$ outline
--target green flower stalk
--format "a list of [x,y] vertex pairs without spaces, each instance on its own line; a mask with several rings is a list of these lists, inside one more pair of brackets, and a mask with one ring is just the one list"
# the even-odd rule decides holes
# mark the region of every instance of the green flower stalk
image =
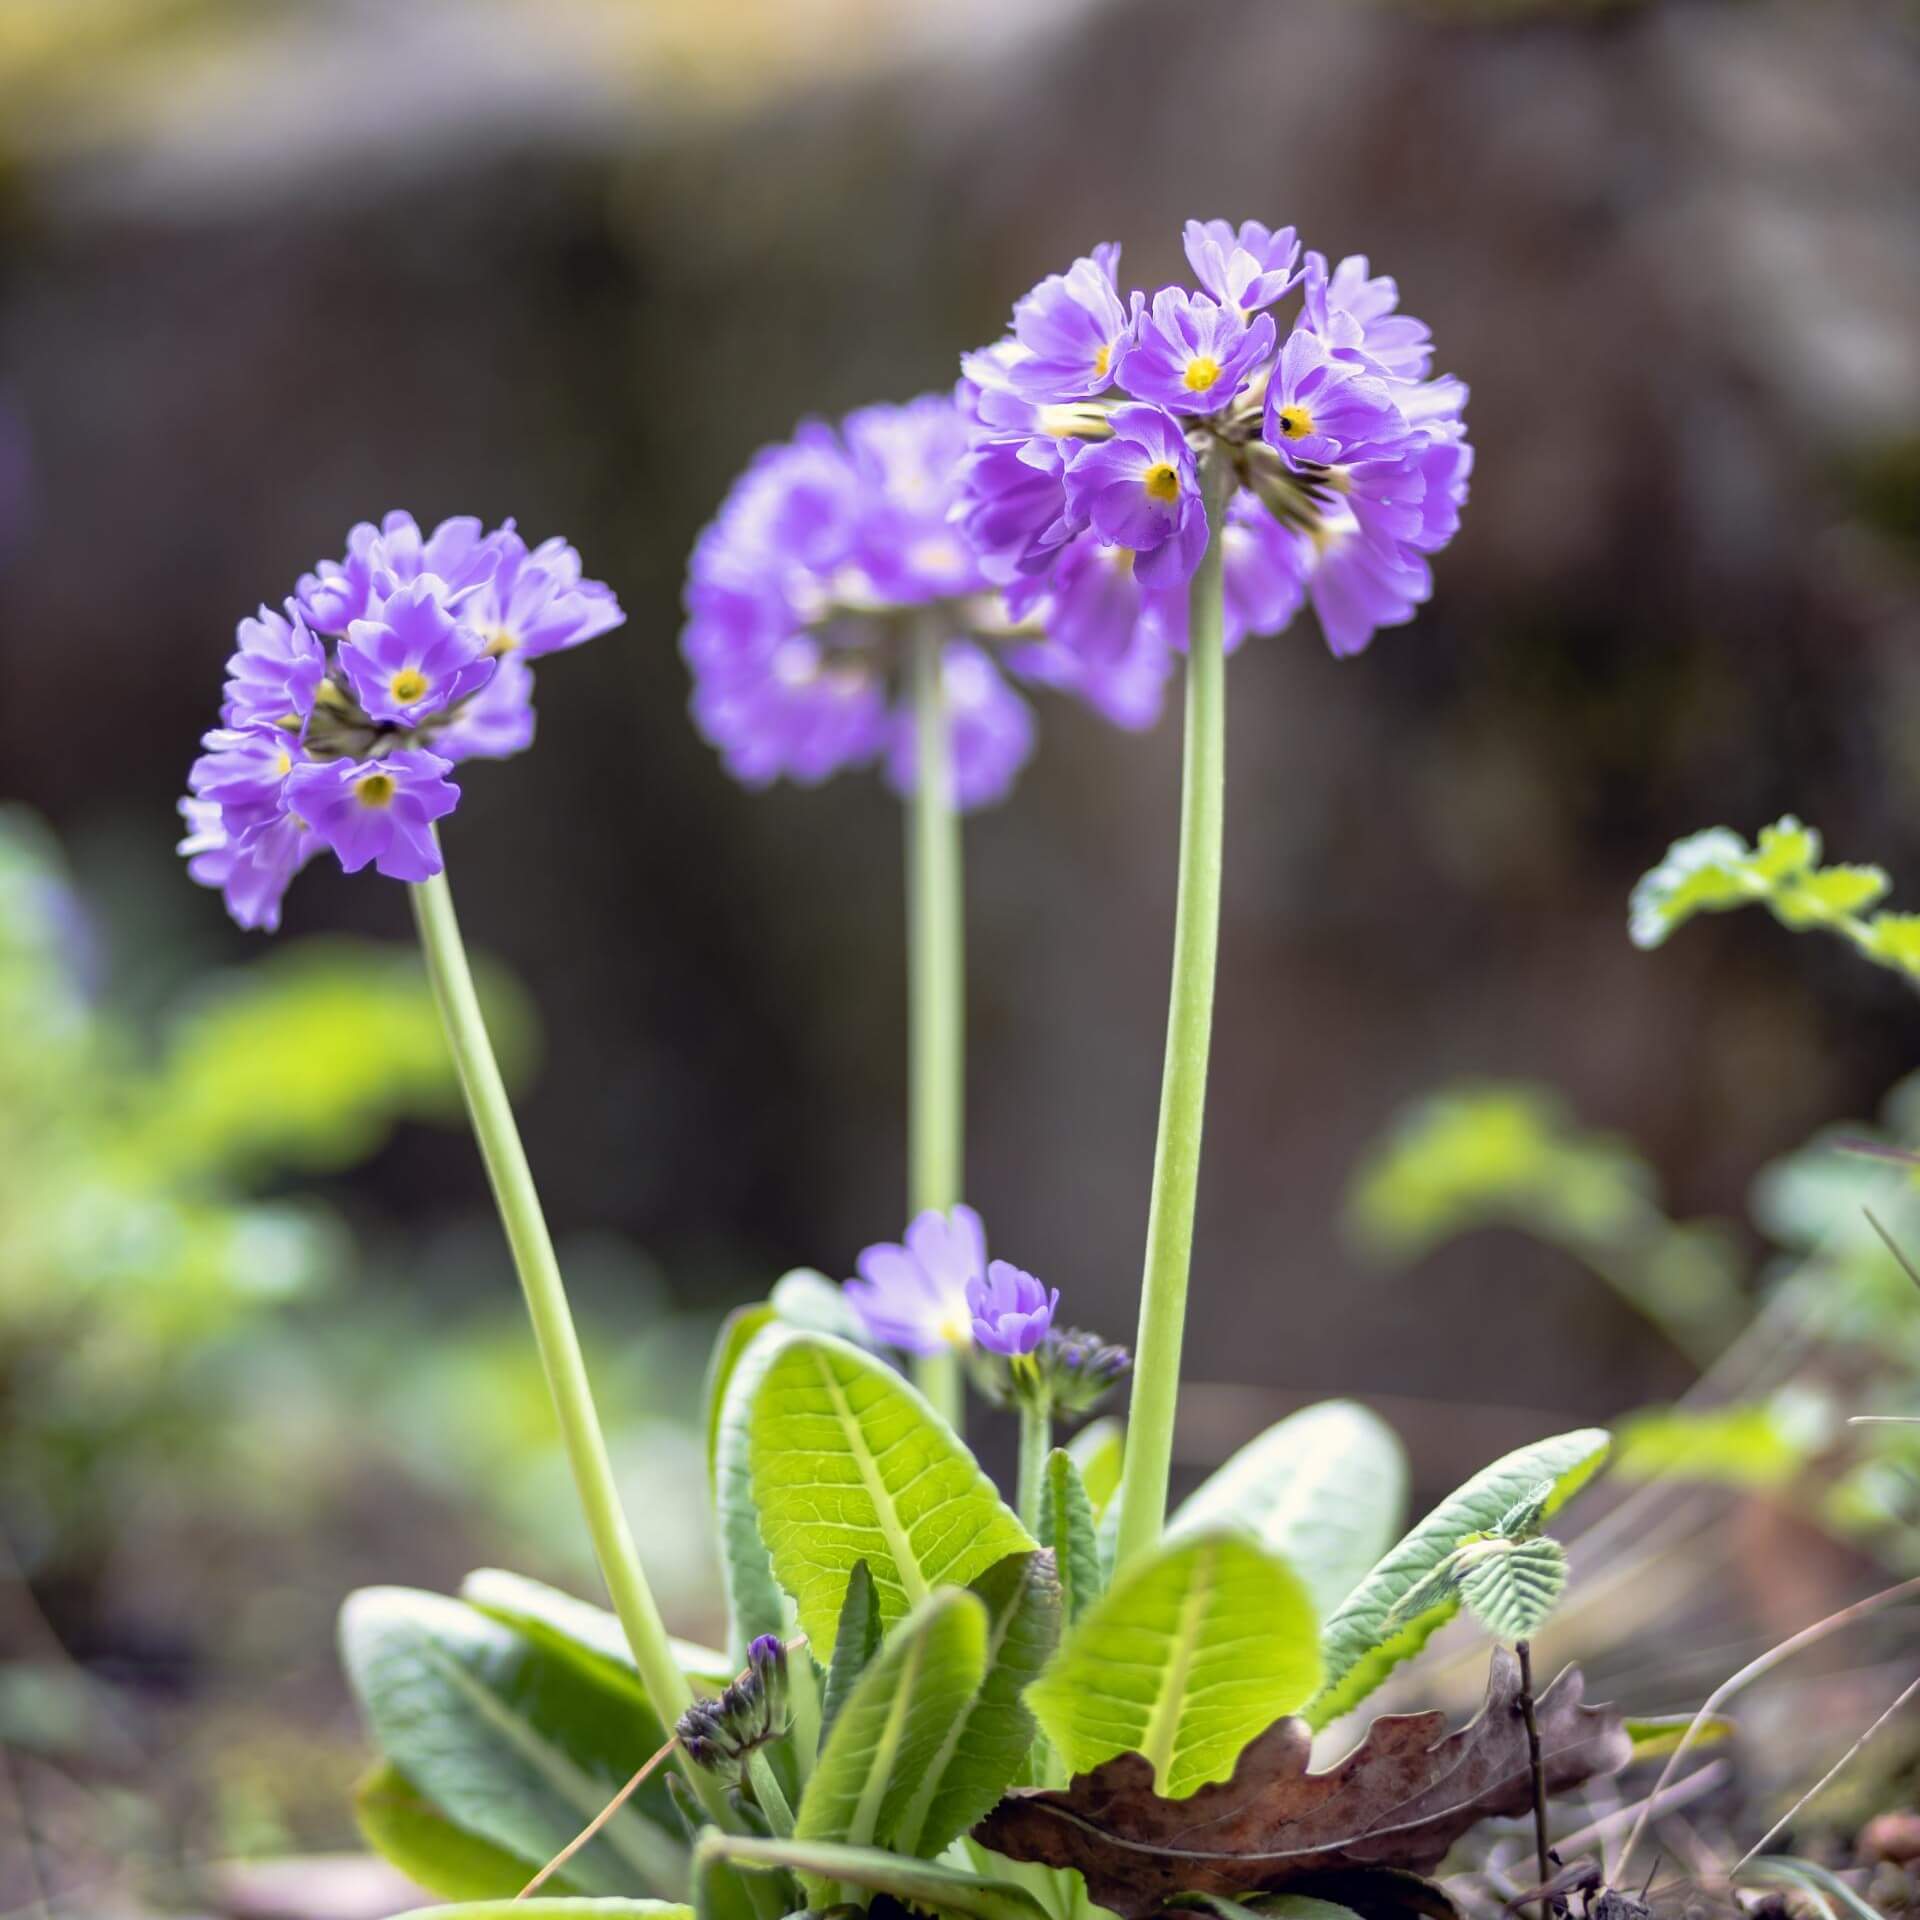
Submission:
[[[960,821],[953,802],[951,745],[942,671],[943,642],[939,632],[929,626],[911,634],[912,690],[918,773],[908,817],[909,1124],[908,1215],[948,1210],[963,1198],[964,1068],[964,935]],[[963,1427],[963,1382],[957,1353],[943,1352],[915,1357],[914,1379],[930,1402],[957,1432]]]
[[[461,1086],[524,1293],[543,1367],[598,1563],[652,1708],[664,1726],[672,1726],[693,1704],[692,1691],[678,1664],[623,1510],[575,1324],[541,1205],[483,1017],[445,873],[441,872],[408,888],[426,962]],[[688,1766],[687,1775],[710,1817],[732,1825],[731,1813],[713,1776]]]
[[1201,460],[1201,483],[1208,521],[1208,543],[1189,588],[1189,639],[1179,866],[1172,983],[1130,1415],[1116,1540],[1116,1567],[1124,1566],[1154,1544],[1164,1526],[1189,1276],[1214,998],[1221,891],[1224,814],[1225,677],[1221,522],[1234,474],[1224,451],[1214,447]]

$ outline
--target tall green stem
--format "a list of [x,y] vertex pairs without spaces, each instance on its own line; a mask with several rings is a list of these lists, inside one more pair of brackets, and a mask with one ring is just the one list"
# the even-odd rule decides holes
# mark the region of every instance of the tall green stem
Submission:
[[[692,1703],[691,1689],[678,1665],[623,1511],[581,1349],[548,1229],[479,1004],[445,873],[410,888],[413,909],[434,991],[468,1109],[526,1300],[545,1374],[599,1567],[655,1714],[669,1730]],[[725,1825],[734,1822],[713,1776],[686,1765],[687,1776],[710,1814]]]
[[[915,722],[917,779],[909,817],[908,873],[909,1073],[909,1214],[950,1209],[963,1198],[964,1058],[964,937],[960,826],[952,795],[952,765],[943,678],[944,637],[935,629],[923,625],[910,636],[912,702]],[[939,1413],[958,1431],[964,1415],[963,1385],[957,1354],[944,1353],[916,1358],[915,1380]]]
[[1155,1543],[1164,1525],[1189,1275],[1213,1007],[1221,891],[1224,808],[1225,693],[1221,526],[1232,470],[1216,449],[1201,459],[1201,482],[1209,524],[1209,544],[1190,585],[1188,658],[1179,867],[1170,1007],[1146,1246],[1142,1297],[1116,1543],[1116,1566],[1122,1566]]
[[1031,1389],[1021,1394],[1019,1405],[1018,1512],[1027,1528],[1038,1536],[1045,1483],[1046,1463],[1052,1448],[1052,1414],[1050,1397],[1041,1389]]

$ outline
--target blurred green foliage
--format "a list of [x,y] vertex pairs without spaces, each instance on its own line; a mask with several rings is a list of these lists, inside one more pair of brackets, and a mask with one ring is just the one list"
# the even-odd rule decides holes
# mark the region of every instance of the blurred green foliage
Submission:
[[[340,1274],[350,1248],[328,1208],[260,1197],[275,1174],[342,1169],[374,1151],[401,1120],[452,1118],[458,1097],[423,968],[407,951],[336,941],[275,949],[240,974],[208,980],[154,1035],[140,1032],[86,990],[92,932],[50,834],[26,813],[0,810],[0,1289],[0,1421],[10,1432],[0,1469],[0,1503],[16,1553],[44,1566],[107,1525],[117,1499],[138,1497],[126,1467],[152,1475],[159,1457],[187,1455],[219,1426],[209,1395],[233,1343],[260,1315],[312,1294]],[[533,1015],[521,995],[495,971],[483,986],[510,1070],[524,1069],[533,1047]]]

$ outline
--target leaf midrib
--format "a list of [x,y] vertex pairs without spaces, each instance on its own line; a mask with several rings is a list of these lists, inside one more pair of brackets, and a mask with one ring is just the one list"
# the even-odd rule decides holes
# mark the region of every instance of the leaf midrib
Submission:
[[1201,1619],[1211,1594],[1219,1548],[1210,1544],[1194,1562],[1193,1575],[1182,1601],[1178,1626],[1141,1742],[1140,1751],[1153,1767],[1156,1784],[1164,1794],[1171,1786],[1171,1768]]
[[899,1683],[891,1699],[848,1828],[848,1845],[869,1845],[874,1839],[916,1687],[926,1654],[928,1633],[917,1634],[903,1654]]
[[917,1605],[931,1591],[919,1568],[910,1537],[900,1522],[891,1489],[887,1485],[844,1390],[825,1357],[817,1349],[810,1354],[848,1439],[849,1447],[893,1559],[909,1606]]

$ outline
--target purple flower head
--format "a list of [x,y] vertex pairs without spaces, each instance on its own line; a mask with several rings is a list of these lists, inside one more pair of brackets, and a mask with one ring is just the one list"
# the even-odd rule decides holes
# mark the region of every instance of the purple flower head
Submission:
[[1051,1325],[1059,1298],[1058,1288],[1048,1291],[1034,1276],[1004,1260],[992,1260],[984,1276],[969,1280],[966,1290],[973,1339],[982,1349],[1008,1357],[1030,1355],[1039,1345]]
[[1271,317],[1262,313],[1249,322],[1239,310],[1173,286],[1156,292],[1150,307],[1139,308],[1116,370],[1116,378],[1128,393],[1179,414],[1208,414],[1226,407],[1243,389],[1253,369],[1272,357],[1276,331]]
[[461,610],[462,624],[478,632],[485,651],[492,656],[516,655],[525,661],[579,645],[621,625],[626,618],[610,586],[584,577],[580,554],[558,535],[530,551],[510,521],[491,537],[497,561]]
[[443,870],[431,824],[455,809],[460,791],[446,778],[452,764],[426,751],[409,747],[372,761],[337,760],[297,767],[286,783],[286,805],[336,854],[345,872],[354,873],[371,863],[386,876],[417,883]]
[[867,1247],[858,1257],[859,1278],[847,1282],[844,1291],[874,1339],[914,1354],[928,1354],[970,1347],[974,1336],[968,1296],[969,1283],[983,1279],[987,1272],[984,1228],[976,1211],[958,1204],[947,1215],[931,1209],[919,1215],[908,1228],[904,1244],[882,1243]]
[[227,727],[276,726],[294,733],[302,732],[326,668],[326,649],[308,627],[296,601],[289,599],[285,616],[262,604],[256,617],[240,620],[236,632],[237,650],[228,661],[222,720]]
[[1301,251],[1294,227],[1271,229],[1257,221],[1242,222],[1237,230],[1224,219],[1187,221],[1184,233],[1184,250],[1200,286],[1223,306],[1248,315],[1279,300],[1295,283],[1294,267]]
[[428,574],[441,581],[451,601],[489,580],[499,560],[498,535],[483,535],[480,520],[470,516],[449,518],[424,537],[412,515],[396,510],[388,513],[378,528],[367,522],[358,523],[349,533],[346,554],[340,562],[323,561],[300,580],[295,593],[306,620],[320,634],[343,635],[354,621],[378,616],[382,603],[397,588]]
[[1020,353],[1009,358],[1005,371],[1013,388],[1035,400],[1063,401],[1100,395],[1112,382],[1115,362],[1129,328],[1131,314],[1114,281],[1120,253],[1117,245],[1103,245],[1074,262],[1066,273],[1050,275],[1014,304],[1012,334]]
[[1084,515],[1101,540],[1136,552],[1136,570],[1143,585],[1154,586],[1181,583],[1191,575],[1206,545],[1207,527],[1193,453],[1179,425],[1157,406],[1125,404],[1108,415],[1113,437],[1081,448],[1067,468],[1066,485],[1069,504]]
[[189,877],[197,884],[221,890],[231,917],[244,929],[272,932],[279,928],[281,900],[292,879],[318,849],[318,842],[301,819],[284,814],[235,837],[228,832],[218,802],[187,797],[178,804],[188,829],[177,849],[187,859]]
[[193,762],[189,775],[190,795],[219,809],[225,830],[236,838],[281,816],[287,780],[304,756],[297,741],[274,727],[257,727],[249,729],[214,729],[202,738],[207,751]]
[[[1398,287],[1357,255],[1329,270],[1323,254],[1304,255],[1292,228],[1193,221],[1184,238],[1199,289],[1164,287],[1150,302],[1113,284],[1110,262],[1090,260],[1042,283],[1020,306],[1012,334],[963,360],[960,400],[969,438],[956,517],[1023,630],[1042,629],[1008,664],[1049,685],[1098,684],[1082,695],[1109,712],[1117,662],[1148,660],[1185,645],[1185,588],[1208,538],[1198,476],[1204,462],[1230,482],[1221,533],[1227,645],[1283,628],[1312,596],[1336,651],[1357,651],[1377,625],[1405,619],[1428,589],[1427,559],[1457,532],[1472,464],[1460,381],[1430,378],[1432,344],[1425,324],[1398,312]],[[1101,365],[1119,392],[1094,379],[1088,357],[1123,310],[1127,335]],[[1124,682],[1142,713],[1156,704],[1151,671]],[[1289,322],[1259,311],[1299,285],[1302,306]],[[1373,551],[1371,560],[1347,551],[1354,538]]]
[[495,661],[473,629],[448,609],[445,584],[436,576],[422,573],[399,587],[383,602],[378,617],[353,620],[339,648],[339,660],[357,700],[373,720],[411,728],[478,691],[494,675]]

